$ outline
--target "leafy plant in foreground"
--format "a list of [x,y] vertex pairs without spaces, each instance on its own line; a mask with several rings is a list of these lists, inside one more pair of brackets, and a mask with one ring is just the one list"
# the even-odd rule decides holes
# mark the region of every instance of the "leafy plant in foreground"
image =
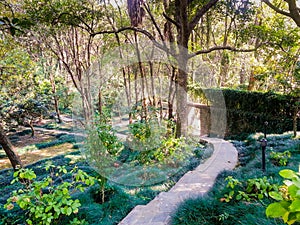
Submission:
[[286,166],[288,162],[288,160],[291,156],[291,152],[289,151],[280,152],[276,152],[273,151],[270,153],[270,157],[275,165],[282,166]]
[[274,199],[278,201],[269,205],[266,210],[266,215],[269,217],[278,218],[282,218],[285,223],[289,224],[293,224],[296,222],[300,222],[300,166],[299,168],[299,172],[287,169],[279,171],[279,175],[286,179],[282,182],[285,183],[280,187],[279,191],[270,192],[270,196]]
[[[19,182],[24,186],[18,190],[13,192],[11,197],[10,197],[4,207],[8,210],[13,209],[17,205],[23,210],[25,210],[28,218],[26,221],[27,224],[40,224],[45,225],[56,224],[59,219],[63,216],[69,216],[73,214],[77,214],[81,205],[78,199],[72,199],[71,196],[72,192],[79,191],[83,191],[88,187],[93,185],[95,179],[87,174],[83,171],[75,168],[68,172],[64,166],[60,166],[56,167],[49,164],[46,168],[47,171],[51,169],[51,175],[46,177],[40,181],[35,179],[38,177],[32,169],[21,169],[15,172],[12,183]],[[72,180],[62,182],[58,185],[54,185],[55,180],[62,180],[62,176],[67,176],[67,175],[71,176]],[[70,224],[82,224],[85,222],[74,219]]]
[[267,178],[268,177],[248,179],[245,184],[231,176],[228,176],[225,180],[228,182],[226,187],[230,189],[229,193],[225,194],[221,201],[229,202],[234,199],[238,201],[241,200],[246,201],[257,200],[261,200],[265,197],[269,197],[269,192],[272,191],[277,191],[279,187],[275,184],[271,184],[268,180]]

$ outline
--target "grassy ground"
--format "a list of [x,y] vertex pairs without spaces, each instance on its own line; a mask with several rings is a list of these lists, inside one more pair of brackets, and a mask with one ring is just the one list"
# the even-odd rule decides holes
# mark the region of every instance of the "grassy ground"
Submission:
[[[110,225],[117,224],[123,218],[137,205],[146,204],[162,191],[167,191],[175,184],[178,179],[188,171],[196,167],[202,161],[197,157],[190,159],[189,163],[176,174],[172,177],[165,181],[151,186],[141,187],[131,187],[121,186],[108,181],[105,187],[105,202],[101,204],[100,189],[101,189],[99,184],[92,186],[83,193],[75,193],[73,197],[79,199],[82,204],[76,217],[80,219],[85,219],[90,225]],[[46,142],[36,143],[31,143],[18,149],[22,157],[29,157],[28,163],[31,162],[27,167],[33,169],[37,175],[37,180],[41,180],[50,174],[45,169],[45,165],[50,159],[54,165],[66,166],[66,169],[70,170],[75,166],[93,176],[97,177],[99,176],[82,157],[78,148],[82,145],[80,136],[75,138],[74,135],[66,134],[56,134],[51,138],[46,140]],[[8,225],[25,224],[26,213],[17,207],[9,211],[3,208],[6,201],[10,196],[12,191],[20,188],[20,184],[10,184],[14,173],[11,169],[0,170],[0,225]],[[68,224],[70,218],[63,218],[56,224]],[[209,157],[206,155],[212,153],[210,148],[204,152],[205,157]],[[69,150],[73,152],[65,153]]]
[[[47,158],[52,157],[74,151],[73,144],[82,140],[82,136],[79,134],[73,132],[73,125],[71,121],[68,121],[60,124],[56,123],[51,120],[44,120],[39,124],[35,126],[35,136],[31,138],[31,132],[30,128],[21,127],[8,133],[8,137],[12,142],[14,146],[16,151],[20,156],[25,166],[26,165],[33,163],[39,160]],[[4,151],[0,147],[0,170],[2,169],[11,168],[10,163]],[[77,146],[75,144],[75,149]]]
[[[233,171],[225,171],[219,175],[214,186],[206,196],[201,198],[188,200],[181,205],[173,217],[172,225],[210,225],[214,224],[227,225],[237,224],[250,225],[267,225],[284,224],[282,220],[266,218],[265,213],[266,207],[274,200],[267,198],[260,200],[256,200],[246,201],[234,199],[228,203],[224,201],[224,196],[232,190],[227,187],[226,177],[230,176],[244,183],[251,178],[261,178],[266,176],[269,182],[281,184],[282,179],[277,173],[283,169],[291,169],[298,171],[300,164],[300,142],[299,137],[296,139],[291,138],[291,134],[275,135],[269,135],[268,138],[266,172],[262,172],[261,167],[261,153],[259,140],[263,136],[260,134],[250,136],[246,141],[240,142],[233,142],[238,150],[239,154],[240,166]],[[270,151],[281,152],[290,151],[292,155],[286,166],[276,166],[270,158]]]

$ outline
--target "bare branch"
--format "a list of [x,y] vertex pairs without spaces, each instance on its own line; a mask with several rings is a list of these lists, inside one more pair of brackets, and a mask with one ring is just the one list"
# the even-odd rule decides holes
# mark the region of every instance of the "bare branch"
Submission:
[[151,19],[152,22],[159,34],[162,41],[164,41],[164,38],[160,29],[153,16],[153,15],[150,10],[149,6],[145,3],[144,2],[144,6]]
[[180,26],[176,21],[171,18],[165,13],[163,11],[163,15],[165,18],[167,20],[176,26],[176,27],[180,27]]
[[250,49],[238,49],[234,47],[228,46],[218,46],[212,47],[208,49],[202,50],[200,50],[188,55],[188,57],[189,59],[198,55],[202,54],[206,54],[214,51],[221,50],[229,50],[235,52],[252,52],[257,50],[262,44],[260,44],[260,45],[254,48]]
[[116,30],[108,31],[101,31],[93,33],[90,35],[93,37],[97,35],[106,34],[115,34],[120,33],[124,31],[128,31],[129,30],[138,32],[143,34],[149,38],[153,43],[155,46],[169,54],[173,56],[175,56],[175,53],[173,52],[168,48],[167,48],[165,44],[162,44],[158,42],[152,34],[145,30],[137,27],[123,27]]
[[53,25],[54,25],[60,21],[62,17],[66,15],[72,17],[74,18],[72,19],[77,19],[87,27],[84,27],[78,24],[71,24],[74,25],[87,31],[90,33],[92,30],[92,29],[83,19],[76,15],[73,15],[67,12],[62,12],[62,13],[57,16],[59,17],[53,18],[53,19],[51,23]]
[[288,12],[280,9],[274,5],[268,0],[261,0],[266,4],[272,9],[276,12],[283,15],[290,17],[291,17],[291,14]]
[[197,12],[195,16],[189,24],[189,30],[192,31],[198,23],[199,21],[205,13],[209,11],[209,9],[213,7],[219,0],[210,0],[209,2],[200,9]]

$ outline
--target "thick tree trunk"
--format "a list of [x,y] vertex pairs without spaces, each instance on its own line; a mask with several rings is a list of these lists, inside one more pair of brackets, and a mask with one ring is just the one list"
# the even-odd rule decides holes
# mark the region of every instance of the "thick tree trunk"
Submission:
[[178,137],[182,136],[186,136],[187,132],[188,125],[187,110],[187,93],[188,75],[187,71],[188,59],[188,46],[189,38],[191,31],[189,28],[188,16],[187,12],[188,4],[188,0],[177,0],[175,3],[176,11],[178,16],[177,20],[181,26],[177,28],[178,30],[178,41],[179,55],[177,58],[178,67],[177,86],[177,94],[176,101],[177,107],[176,130],[176,136]]
[[187,105],[187,74],[186,69],[182,68],[178,70],[178,75],[177,86],[178,84],[177,91],[176,101],[177,109],[176,128],[176,137],[185,136],[187,135],[188,122]]
[[18,168],[23,166],[22,162],[20,158],[15,151],[13,146],[10,141],[5,134],[1,126],[0,128],[0,144],[4,150],[11,163],[11,164],[14,169],[15,170],[19,169]]

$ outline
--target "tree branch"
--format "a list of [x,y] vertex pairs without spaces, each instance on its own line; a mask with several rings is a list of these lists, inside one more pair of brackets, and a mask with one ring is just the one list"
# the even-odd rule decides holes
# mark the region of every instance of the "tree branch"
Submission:
[[234,47],[228,46],[218,46],[212,47],[208,49],[202,50],[197,51],[188,55],[188,57],[189,59],[201,54],[206,54],[214,51],[221,50],[229,50],[235,52],[252,52],[257,50],[262,44],[261,44],[256,47],[252,49],[238,49]]
[[164,12],[163,11],[163,15],[165,18],[167,20],[173,24],[177,27],[181,27],[180,26],[176,21],[171,18]]
[[145,2],[144,5],[144,6],[146,10],[149,15],[152,22],[158,32],[160,37],[163,42],[164,40],[164,38],[160,29],[153,16],[149,7]]
[[166,45],[159,43],[152,34],[145,30],[137,27],[123,27],[116,30],[110,31],[101,31],[93,33],[90,35],[93,37],[97,35],[104,34],[117,34],[122,32],[125,31],[129,30],[138,32],[143,34],[149,38],[153,43],[155,46],[169,54],[173,56],[175,56],[175,53],[170,50],[170,49],[166,47]]
[[209,2],[200,9],[197,12],[195,16],[189,24],[189,30],[192,31],[198,23],[202,16],[211,8],[220,0],[210,0]]
[[300,17],[299,8],[297,7],[296,0],[286,0],[286,1],[288,4],[289,8],[290,16],[294,21],[297,25],[299,28],[300,26]]
[[288,12],[280,9],[274,5],[268,0],[261,0],[266,4],[272,9],[276,12],[283,15],[290,17],[291,17],[291,14]]

